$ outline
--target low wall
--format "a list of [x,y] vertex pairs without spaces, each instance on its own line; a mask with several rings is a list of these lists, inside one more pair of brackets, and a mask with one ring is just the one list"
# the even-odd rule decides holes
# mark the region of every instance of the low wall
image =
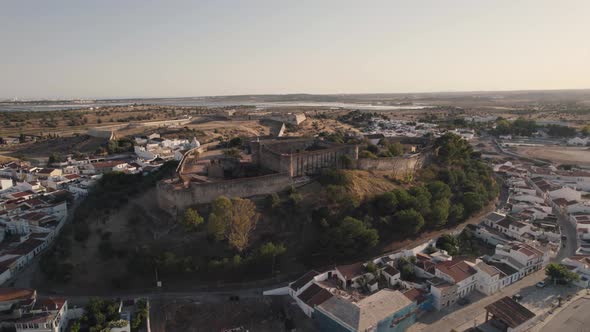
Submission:
[[370,158],[361,158],[356,161],[356,168],[361,170],[378,171],[388,171],[392,172],[394,177],[399,178],[405,178],[414,174],[423,164],[423,157],[418,154],[417,155],[398,157],[389,157],[372,159]]
[[196,204],[201,204],[210,203],[219,196],[236,197],[248,197],[273,193],[285,190],[291,186],[291,176],[287,173],[280,173],[256,177],[203,183],[197,183],[193,182],[189,184],[188,188],[176,188],[172,185],[165,182],[160,182],[157,187],[158,203],[161,208],[174,214]]

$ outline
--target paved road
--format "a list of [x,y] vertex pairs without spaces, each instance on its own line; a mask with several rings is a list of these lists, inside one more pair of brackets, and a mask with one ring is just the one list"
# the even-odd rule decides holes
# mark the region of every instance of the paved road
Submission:
[[560,227],[562,235],[568,236],[565,242],[565,247],[562,246],[553,261],[560,261],[564,258],[569,257],[575,255],[578,246],[577,243],[577,236],[575,227],[566,217],[559,213],[556,213]]
[[572,302],[548,322],[541,330],[541,332],[545,332],[564,331],[573,332],[590,331],[590,315],[588,314],[590,311],[590,298],[586,297],[582,297]]

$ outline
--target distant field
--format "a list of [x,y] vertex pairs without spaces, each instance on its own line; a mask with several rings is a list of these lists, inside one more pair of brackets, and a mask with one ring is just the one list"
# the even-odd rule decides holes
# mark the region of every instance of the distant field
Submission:
[[590,148],[586,147],[564,147],[560,146],[540,147],[519,146],[515,148],[516,152],[524,156],[534,158],[546,160],[562,164],[575,164],[579,165],[590,166]]

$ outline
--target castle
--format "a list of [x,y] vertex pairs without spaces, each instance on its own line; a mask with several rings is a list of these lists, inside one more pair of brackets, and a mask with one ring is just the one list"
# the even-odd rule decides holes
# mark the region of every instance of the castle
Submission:
[[157,185],[158,205],[164,210],[174,214],[196,204],[209,203],[220,196],[235,197],[246,197],[269,194],[286,190],[304,177],[316,175],[324,168],[347,168],[393,172],[393,176],[401,178],[412,174],[421,167],[425,159],[423,154],[386,158],[368,159],[358,159],[359,147],[355,144],[341,144],[313,138],[286,138],[250,141],[246,149],[249,153],[240,158],[222,158],[203,160],[189,151],[178,167],[177,177],[161,181]]

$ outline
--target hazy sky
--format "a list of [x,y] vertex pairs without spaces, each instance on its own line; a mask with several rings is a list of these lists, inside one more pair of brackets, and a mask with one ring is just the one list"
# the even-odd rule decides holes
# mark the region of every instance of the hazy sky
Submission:
[[0,97],[40,98],[71,97],[150,97],[272,93],[348,93],[590,88],[590,1],[521,0],[493,1],[481,0],[335,1],[313,0],[223,1],[124,1],[0,0]]

